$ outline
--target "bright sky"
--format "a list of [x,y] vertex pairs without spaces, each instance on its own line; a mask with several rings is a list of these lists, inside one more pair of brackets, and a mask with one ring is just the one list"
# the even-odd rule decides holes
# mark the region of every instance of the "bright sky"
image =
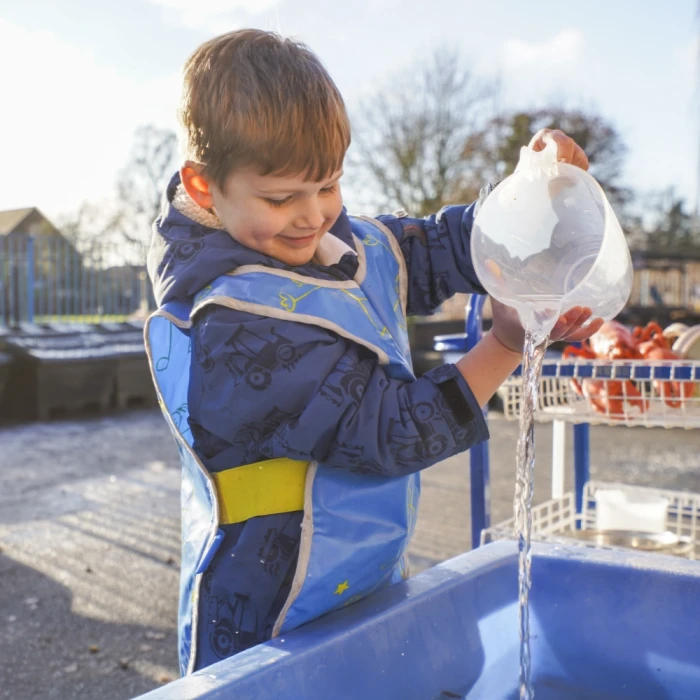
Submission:
[[474,2],[467,0],[102,0],[0,0],[0,151],[4,163],[0,177],[0,209],[37,206],[50,216],[77,208],[82,201],[109,196],[118,170],[125,162],[135,127],[149,123],[174,128],[180,69],[187,56],[200,43],[218,33],[246,25],[275,30],[302,38],[323,59],[352,109],[359,99],[439,46],[460,47],[478,72],[502,78],[504,106],[540,107],[555,98],[571,106],[592,106],[615,123],[630,148],[626,183],[643,190],[673,186],[694,202],[697,185],[700,115],[696,70],[700,25],[697,0],[588,0],[584,2],[501,0]]

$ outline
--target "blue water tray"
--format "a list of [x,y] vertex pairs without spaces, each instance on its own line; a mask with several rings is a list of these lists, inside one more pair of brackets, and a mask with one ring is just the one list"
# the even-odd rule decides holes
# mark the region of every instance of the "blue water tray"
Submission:
[[[224,700],[348,699],[377,700],[516,699],[518,667],[517,618],[517,556],[513,542],[496,542],[446,562],[402,583],[288,634],[143,696],[143,700],[181,700],[197,698]],[[537,700],[568,699],[700,699],[700,562],[641,553],[535,544],[531,600],[532,668]]]

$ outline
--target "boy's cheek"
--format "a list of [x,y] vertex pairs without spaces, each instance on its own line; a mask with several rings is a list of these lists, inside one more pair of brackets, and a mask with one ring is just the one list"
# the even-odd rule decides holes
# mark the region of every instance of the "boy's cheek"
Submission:
[[330,211],[329,215],[327,215],[327,219],[331,221],[329,228],[335,223],[340,216],[342,212],[344,204],[342,196],[339,192],[336,201],[334,201],[333,206]]
[[254,210],[243,211],[239,208],[226,212],[228,216],[221,220],[225,228],[233,238],[246,245],[256,241],[263,243],[272,239],[281,229],[277,217],[266,211]]

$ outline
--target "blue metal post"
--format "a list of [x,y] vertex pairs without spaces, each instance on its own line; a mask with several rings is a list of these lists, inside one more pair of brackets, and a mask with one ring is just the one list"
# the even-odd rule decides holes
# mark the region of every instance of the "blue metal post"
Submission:
[[64,308],[64,314],[67,318],[64,320],[69,321],[75,321],[75,319],[70,318],[71,312],[70,306],[72,290],[70,276],[70,248],[71,244],[67,241],[64,241],[63,248],[63,286]]
[[58,321],[65,324],[65,281],[63,278],[63,254],[65,251],[65,243],[61,240],[57,238],[56,261],[56,297]]
[[0,326],[4,324],[9,325],[9,314],[7,313],[6,300],[8,293],[7,286],[9,278],[9,272],[7,244],[7,236],[0,236],[0,322]]
[[96,270],[97,276],[96,280],[97,300],[97,309],[96,307],[97,318],[93,319],[92,323],[96,323],[99,322],[104,311],[104,291],[103,286],[104,278],[103,255],[103,251],[100,247],[98,255],[100,268]]
[[[484,442],[471,448],[470,453],[471,522],[472,540],[472,548],[478,548],[482,530],[490,526],[489,460],[488,442]],[[467,306],[466,321],[466,349],[468,353],[482,338],[482,312],[487,296],[471,295]],[[484,417],[487,418],[488,409],[484,408]]]
[[57,273],[58,239],[54,237],[50,237],[49,253],[50,257],[49,268],[50,272],[49,303],[49,321],[55,321],[56,319],[50,317],[57,315],[57,296],[58,292]]
[[[590,424],[578,424],[574,426],[574,459],[575,481],[575,490],[576,510],[580,515],[583,505],[583,493],[585,484],[589,481],[590,461]],[[576,527],[580,527],[579,523]]]
[[[91,263],[89,280],[90,290],[90,298],[91,302],[90,311],[91,316],[94,316],[97,312],[97,308],[98,304],[97,299],[98,296],[97,292],[96,261],[95,247],[93,243],[90,254]],[[94,322],[94,318],[90,318],[89,323]]]
[[108,251],[108,257],[107,266],[104,271],[108,288],[108,301],[105,313],[109,315],[114,315],[116,311],[117,294],[120,276],[118,259],[113,248]]
[[34,267],[35,275],[35,317],[45,315],[46,311],[46,293],[44,275],[46,252],[43,237],[34,240],[34,257],[35,263]]
[[40,258],[41,262],[39,268],[39,272],[41,279],[40,287],[43,301],[42,306],[43,321],[46,322],[49,316],[50,297],[51,293],[50,276],[52,267],[51,246],[51,238],[46,239],[42,237],[38,240],[42,251]]
[[70,313],[74,318],[75,321],[79,321],[78,299],[79,277],[77,273],[77,268],[76,261],[77,255],[75,247],[72,244],[69,249],[70,261]]
[[17,295],[19,291],[17,284],[17,268],[18,264],[17,255],[17,247],[15,239],[10,235],[7,237],[8,247],[8,252],[9,264],[8,271],[9,273],[7,282],[9,294],[8,293],[9,316],[10,321],[8,325],[14,326],[20,322]]
[[26,287],[27,309],[27,323],[34,323],[35,301],[35,268],[34,239],[32,236],[28,236],[26,242]]
[[87,313],[88,284],[86,260],[87,251],[84,251],[80,257],[80,266],[79,270],[80,278],[80,310],[81,322],[85,322],[85,317]]

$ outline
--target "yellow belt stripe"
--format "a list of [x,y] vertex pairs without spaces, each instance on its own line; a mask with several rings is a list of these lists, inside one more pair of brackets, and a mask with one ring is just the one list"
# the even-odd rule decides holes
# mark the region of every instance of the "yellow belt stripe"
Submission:
[[303,510],[306,475],[309,463],[285,458],[279,458],[233,468],[212,474],[217,490],[221,524],[230,524],[243,522],[253,517]]

